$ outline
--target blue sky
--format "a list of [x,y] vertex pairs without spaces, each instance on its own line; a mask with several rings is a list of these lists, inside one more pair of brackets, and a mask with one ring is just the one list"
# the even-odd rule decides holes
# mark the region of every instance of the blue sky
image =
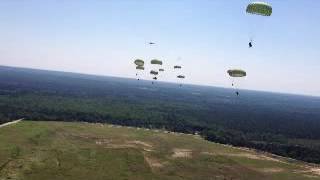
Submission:
[[[37,0],[23,1],[12,1],[6,0],[0,2],[0,64],[5,65],[67,71],[134,78],[135,70],[132,62],[136,58],[141,58],[147,61],[151,58],[163,59],[167,72],[160,77],[164,81],[176,82],[175,74],[172,70],[172,66],[178,63],[184,67],[181,73],[186,75],[185,83],[230,87],[230,81],[226,72],[229,68],[241,68],[247,71],[248,76],[239,82],[240,88],[259,90],[314,95],[320,96],[320,83],[319,79],[320,63],[320,10],[320,1],[314,0],[267,0],[273,7],[273,15],[269,18],[256,18],[245,14],[245,7],[251,1],[243,0],[160,0],[133,0],[83,1],[79,0],[61,1],[54,0],[50,1]],[[251,35],[254,37],[254,48],[250,49],[246,46]],[[147,45],[148,40],[158,43],[152,47]],[[150,79],[150,75],[144,74],[143,78]],[[148,71],[152,68],[147,64]]]

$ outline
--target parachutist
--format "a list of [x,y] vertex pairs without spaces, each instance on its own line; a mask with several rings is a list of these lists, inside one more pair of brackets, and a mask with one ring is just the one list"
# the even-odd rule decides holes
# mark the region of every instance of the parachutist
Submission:
[[[263,2],[252,2],[247,5],[246,12],[248,14],[256,16],[261,16],[268,17],[272,15],[272,6],[270,4]],[[252,39],[250,39],[249,46],[249,48],[252,48],[253,46]],[[252,34],[251,35],[252,37]]]
[[[226,72],[228,73],[230,77],[235,78],[242,78],[246,76],[247,74],[244,70],[238,69],[231,69]],[[239,96],[239,92],[237,91],[235,92],[237,96]],[[235,85],[233,81],[232,84],[233,87]]]
[[251,47],[253,46],[251,40],[249,43],[249,48],[253,48]]

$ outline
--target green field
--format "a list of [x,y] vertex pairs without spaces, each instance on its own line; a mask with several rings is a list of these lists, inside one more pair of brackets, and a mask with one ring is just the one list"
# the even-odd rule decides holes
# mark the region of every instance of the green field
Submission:
[[41,180],[45,179],[92,180],[144,180],[158,180],[175,179],[180,180],[246,179],[320,179],[320,174],[318,168],[299,162],[277,157],[272,157],[268,154],[259,153],[249,150],[234,148],[213,143],[203,140],[197,136],[184,134],[166,133],[161,131],[114,126],[105,124],[50,122],[23,121],[16,124],[0,128],[0,180],[11,179]]

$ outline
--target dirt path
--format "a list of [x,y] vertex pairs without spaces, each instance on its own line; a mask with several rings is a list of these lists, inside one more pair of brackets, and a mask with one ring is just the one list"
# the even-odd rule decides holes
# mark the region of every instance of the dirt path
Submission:
[[6,123],[0,125],[0,128],[10,125],[17,123],[23,120],[23,119],[24,118],[20,119]]

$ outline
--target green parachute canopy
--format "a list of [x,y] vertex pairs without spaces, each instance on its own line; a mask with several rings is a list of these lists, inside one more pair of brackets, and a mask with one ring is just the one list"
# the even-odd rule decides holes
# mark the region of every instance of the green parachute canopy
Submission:
[[144,66],[137,66],[136,69],[139,70],[144,70],[145,69]]
[[177,78],[184,79],[186,77],[183,75],[178,75]]
[[175,64],[174,69],[181,69],[182,67],[178,65],[176,65]]
[[152,64],[162,65],[162,61],[157,59],[152,59],[151,61],[151,65]]
[[144,66],[144,61],[140,59],[137,59],[133,62],[138,66]]
[[164,69],[159,69],[159,72],[164,72]]
[[245,77],[246,76],[246,72],[244,70],[238,69],[231,69],[226,72],[232,77]]
[[151,74],[156,76],[157,74],[158,76],[158,72],[154,70],[151,70],[150,73]]
[[272,6],[264,2],[253,2],[251,3],[247,6],[246,11],[247,13],[252,14],[264,16],[271,16],[272,12]]

